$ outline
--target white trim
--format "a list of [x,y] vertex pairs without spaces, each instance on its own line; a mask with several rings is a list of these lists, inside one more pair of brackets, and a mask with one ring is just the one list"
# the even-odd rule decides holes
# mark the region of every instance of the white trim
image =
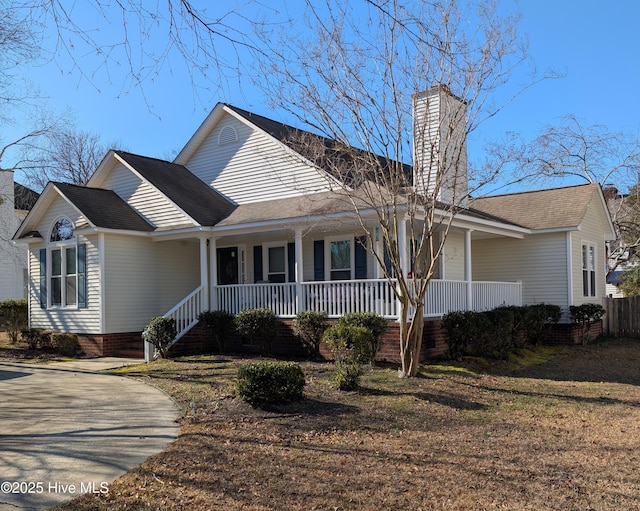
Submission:
[[566,235],[567,266],[567,301],[568,305],[573,305],[573,287],[574,277],[572,267],[573,269],[572,254],[572,241],[571,232],[567,232]]
[[[263,272],[263,280],[270,283],[269,277],[270,273],[269,262],[270,264],[269,249],[272,248],[283,248],[284,252],[284,283],[289,282],[288,253],[288,241],[284,240],[285,241],[276,240],[278,241],[271,241],[263,243],[262,244]],[[274,274],[280,274],[280,272],[274,272]]]
[[[598,295],[598,270],[597,272],[598,264],[597,265],[598,256],[597,245],[591,241],[585,240],[581,240],[580,263],[581,272],[580,275],[580,280],[582,292],[582,299],[597,299]],[[584,290],[584,273],[585,269],[584,252],[585,246],[587,250],[592,249],[593,261],[592,259],[593,268],[586,268],[588,275],[588,288],[589,294],[585,295]],[[593,290],[591,284],[591,275],[593,272]],[[589,253],[587,253],[587,265],[589,262]]]
[[[325,276],[325,281],[331,281],[331,243],[333,242],[348,241],[350,249],[350,278],[345,280],[354,280],[355,270],[355,257],[354,236],[353,232],[348,234],[329,236],[324,238]],[[346,268],[341,270],[337,269],[334,271],[346,271]]]
[[[100,332],[106,332],[106,300],[105,277],[105,234],[102,232],[98,232],[98,262],[99,296],[99,312]],[[87,301],[89,301],[89,297],[87,295]]]

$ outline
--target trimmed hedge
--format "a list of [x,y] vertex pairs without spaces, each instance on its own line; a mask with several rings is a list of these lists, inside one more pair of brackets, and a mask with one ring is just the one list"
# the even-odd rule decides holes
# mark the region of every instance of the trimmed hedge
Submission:
[[348,326],[336,324],[325,331],[324,340],[334,356],[334,361],[336,368],[336,374],[334,378],[334,382],[339,390],[355,390],[359,385],[360,377],[362,373],[362,364],[370,362],[372,358],[371,350],[372,344],[372,334],[367,328],[359,326]]
[[371,333],[369,353],[370,359],[362,361],[365,363],[374,363],[376,355],[379,349],[380,341],[387,328],[388,324],[386,319],[374,312],[355,312],[348,313],[338,319],[337,325],[344,326],[354,326],[366,328]]
[[263,354],[267,354],[271,352],[271,344],[277,333],[278,321],[277,317],[272,310],[265,308],[259,308],[255,309],[246,309],[237,314],[235,318],[235,326],[239,333],[247,338],[251,341],[257,341]]
[[316,358],[320,358],[320,347],[324,332],[328,327],[328,314],[323,311],[300,311],[293,320],[293,331],[307,349],[312,357]]
[[17,342],[21,330],[27,327],[28,319],[28,301],[23,299],[17,300],[13,300],[11,299],[0,302],[0,316],[5,318],[5,320],[3,324],[12,343]]
[[293,362],[275,362],[265,361],[242,365],[238,370],[236,389],[238,396],[255,408],[262,408],[271,404],[286,403],[303,399],[304,395],[305,378],[302,370],[298,364]]
[[446,332],[449,346],[449,357],[456,358],[467,355],[480,356],[503,359],[507,358],[514,348],[526,343],[536,344],[543,340],[553,325],[558,322],[561,316],[561,310],[559,306],[550,304],[537,304],[524,306],[505,306],[482,312],[470,311],[459,311],[451,312],[443,316],[442,327]]
[[143,331],[142,336],[144,341],[152,344],[159,353],[162,358],[168,358],[168,350],[169,346],[177,336],[174,318],[158,316],[159,317],[153,317]]
[[214,311],[209,310],[199,313],[198,320],[209,333],[219,353],[223,352],[225,348],[225,339],[232,330],[234,326],[234,316],[230,313],[224,310],[216,310]]

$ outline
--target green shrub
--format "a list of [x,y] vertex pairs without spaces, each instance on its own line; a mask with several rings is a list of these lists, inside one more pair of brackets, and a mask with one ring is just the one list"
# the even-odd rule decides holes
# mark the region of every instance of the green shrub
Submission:
[[239,367],[236,388],[238,396],[255,408],[262,408],[269,405],[302,400],[305,381],[304,374],[298,363],[290,362],[272,362],[266,361],[246,364]]
[[485,337],[485,342],[487,342],[485,355],[494,358],[503,359],[507,359],[514,347],[513,339],[514,321],[515,316],[513,311],[503,307],[499,307],[483,313],[491,324],[491,328]]
[[328,316],[326,312],[322,311],[300,311],[293,320],[293,329],[294,333],[301,341],[307,349],[312,357],[319,358],[320,354],[320,347],[323,335],[328,326]]
[[22,341],[27,343],[29,349],[33,349],[34,350],[40,347],[41,339],[43,333],[41,329],[33,328],[26,328],[21,331],[21,337]]
[[143,340],[152,344],[158,352],[162,358],[168,358],[168,352],[169,346],[173,341],[177,334],[174,318],[158,316],[160,317],[153,317],[145,328],[142,334]]
[[198,319],[202,324],[205,329],[209,332],[216,347],[219,353],[223,352],[225,348],[225,340],[232,330],[234,326],[234,316],[225,310],[216,310],[214,311],[208,310],[199,314]]
[[269,309],[262,308],[256,309],[245,309],[235,316],[235,324],[236,328],[240,334],[250,339],[258,342],[263,354],[271,353],[271,344],[277,333],[278,320],[274,312]]
[[386,319],[374,312],[355,312],[349,313],[339,318],[337,324],[345,326],[357,326],[367,328],[371,334],[371,344],[370,349],[371,359],[365,362],[374,363],[376,354],[377,354],[382,336],[386,330],[388,324]]
[[560,320],[562,313],[560,306],[551,304],[540,303],[540,304],[529,305],[524,307],[525,313],[520,326],[525,337],[527,343],[532,344],[539,344],[543,342],[552,327]]
[[28,304],[27,300],[5,300],[0,303],[0,317],[4,318],[3,326],[5,327],[10,340],[13,343],[17,342],[20,334],[21,330],[27,327],[28,319]]
[[348,326],[336,324],[325,331],[324,340],[334,356],[336,371],[334,381],[339,390],[353,390],[358,387],[362,369],[362,364],[371,361],[372,334],[367,328],[358,326]]
[[570,317],[573,322],[581,324],[581,342],[583,345],[587,343],[589,339],[590,326],[601,319],[604,315],[606,311],[600,304],[590,303],[586,303],[578,306],[570,306]]
[[454,311],[444,315],[442,321],[442,327],[447,333],[447,340],[449,347],[449,356],[452,358],[458,358],[464,355],[474,355],[483,356],[487,355],[491,352],[493,344],[491,343],[492,327],[491,323],[485,313],[472,311]]
[[75,357],[77,354],[80,347],[78,342],[77,335],[73,334],[56,333],[52,335],[52,342],[54,347],[62,356],[69,357]]

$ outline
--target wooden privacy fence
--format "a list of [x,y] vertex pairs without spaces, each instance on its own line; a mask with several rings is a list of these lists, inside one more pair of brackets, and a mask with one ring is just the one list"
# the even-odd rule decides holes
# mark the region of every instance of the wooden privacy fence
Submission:
[[640,338],[640,296],[633,296],[622,298],[612,298],[606,297],[603,302],[606,313],[603,319],[603,332],[606,334],[624,337]]

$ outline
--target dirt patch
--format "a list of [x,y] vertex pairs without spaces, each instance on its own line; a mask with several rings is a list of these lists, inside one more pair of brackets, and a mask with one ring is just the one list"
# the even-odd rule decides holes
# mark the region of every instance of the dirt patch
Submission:
[[307,381],[305,401],[267,411],[255,410],[235,398],[233,386],[237,366],[245,360],[228,357],[196,357],[127,368],[122,372],[156,385],[176,397],[185,412],[180,437],[166,451],[150,459],[111,484],[108,495],[82,497],[59,509],[72,510],[179,509],[202,510],[385,510],[389,509],[438,510],[640,510],[640,390],[638,378],[640,342],[620,340],[604,344],[573,348],[546,363],[515,371],[481,372],[466,366],[443,364],[425,366],[417,379],[398,380],[395,367],[378,367],[367,371],[358,392],[340,393],[331,386],[331,364],[302,362]]

